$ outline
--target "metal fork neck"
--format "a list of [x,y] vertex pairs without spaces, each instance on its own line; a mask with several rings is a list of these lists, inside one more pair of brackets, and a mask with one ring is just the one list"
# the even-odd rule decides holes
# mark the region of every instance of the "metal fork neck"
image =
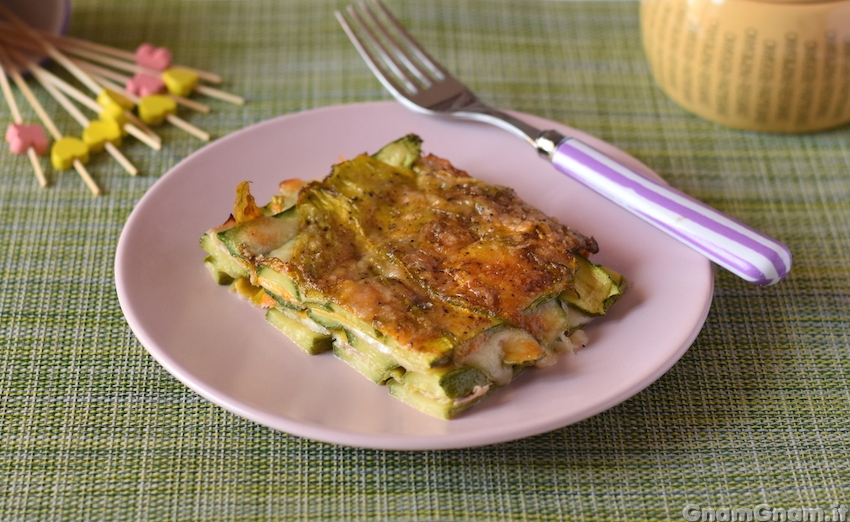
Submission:
[[476,99],[467,101],[466,105],[462,109],[454,111],[455,115],[495,125],[508,131],[524,139],[535,148],[542,157],[550,160],[554,151],[560,143],[566,139],[565,135],[553,130],[541,130],[526,123],[508,114],[493,108]]
[[556,130],[544,130],[539,133],[534,142],[534,144],[539,154],[547,160],[551,160],[556,148],[564,141],[568,138]]

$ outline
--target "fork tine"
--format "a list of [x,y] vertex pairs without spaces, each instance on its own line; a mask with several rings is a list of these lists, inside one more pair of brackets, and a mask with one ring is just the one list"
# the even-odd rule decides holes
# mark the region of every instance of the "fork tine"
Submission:
[[336,17],[358,52],[373,72],[389,91],[395,95],[411,101],[415,99],[423,102],[444,96],[444,90],[439,94],[431,89],[439,86],[444,89],[451,85],[453,89],[466,89],[435,60],[413,38],[380,0],[362,0],[356,5],[351,5],[343,12],[335,11]]
[[406,46],[414,53],[418,61],[428,68],[433,75],[439,80],[443,80],[447,78],[452,78],[452,75],[441,66],[438,61],[431,57],[423,47],[412,37],[381,0],[371,0],[373,2],[392,25],[397,33],[403,39],[405,46],[398,45],[397,40],[391,37],[397,43],[397,47],[401,49]]
[[[363,1],[360,4],[361,8],[368,14],[372,22],[376,28],[389,43],[392,48],[391,50],[381,44],[381,46],[388,55],[394,58],[395,63],[400,67],[403,67],[414,75],[418,79],[422,86],[427,87],[434,83],[435,78],[429,78],[427,73],[434,71],[423,70],[421,66],[414,63],[415,58],[409,54],[404,45],[391,30],[393,26],[399,29],[400,25],[392,16],[384,5],[377,0],[373,0],[372,4],[382,11],[384,15],[389,21],[391,26],[387,27],[386,22],[381,21],[373,8],[367,2]],[[436,75],[436,81],[443,79]]]
[[492,117],[494,109],[484,106],[474,93],[449,73],[416,42],[380,0],[360,0],[358,4],[349,6],[345,11],[336,11],[335,15],[358,52],[381,83],[399,101],[413,110],[430,114],[450,112],[472,119],[482,119],[485,112]]
[[[359,39],[364,49],[368,53],[372,52],[372,57],[378,66],[382,65],[388,68],[395,78],[402,81],[406,90],[413,95],[419,90],[414,83],[414,80],[403,70],[404,65],[400,63],[393,52],[389,51],[379,37],[353,6],[349,6],[348,11],[349,15],[357,24],[363,37]],[[360,2],[360,9],[367,13],[371,19],[375,22],[378,30],[385,34],[376,18],[375,20],[374,14],[368,12],[365,2]],[[378,53],[376,57],[374,53]]]
[[340,11],[336,11],[334,14],[354,47],[372,71],[372,72],[381,82],[387,90],[397,96],[405,96],[406,87],[390,74],[384,71],[380,64],[382,60],[374,54],[354,31],[354,30]]
[[[351,25],[341,12],[335,12],[337,19],[354,46],[381,82],[391,91],[400,93],[416,94],[419,90],[412,78],[402,69],[407,67],[396,58],[396,53],[389,51],[372,29],[363,19],[353,6],[348,6],[347,13],[352,21]],[[360,2],[360,8],[369,15],[382,34],[386,34],[373,13],[367,11],[366,3]]]

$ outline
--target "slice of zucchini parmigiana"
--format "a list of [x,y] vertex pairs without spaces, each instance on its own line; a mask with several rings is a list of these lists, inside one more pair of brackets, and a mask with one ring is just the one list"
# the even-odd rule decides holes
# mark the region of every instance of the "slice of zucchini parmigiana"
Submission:
[[340,162],[325,179],[307,183],[295,179],[281,183],[281,192],[262,208],[255,204],[247,183],[240,184],[231,218],[202,236],[200,242],[207,255],[204,261],[215,281],[266,310],[266,319],[308,354],[330,352],[399,399],[428,414],[447,419],[457,416],[529,367],[551,365],[560,353],[584,344],[583,325],[605,313],[626,289],[623,276],[588,260],[598,249],[594,239],[582,235],[521,200],[513,190],[474,179],[443,158],[421,154],[421,139],[410,134],[385,146],[379,152]]

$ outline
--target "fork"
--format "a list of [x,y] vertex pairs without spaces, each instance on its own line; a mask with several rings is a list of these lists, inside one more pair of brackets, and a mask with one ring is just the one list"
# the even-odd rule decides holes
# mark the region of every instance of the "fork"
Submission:
[[787,275],[791,266],[791,253],[784,244],[666,184],[640,174],[576,138],[565,136],[556,130],[540,130],[513,116],[487,105],[427,53],[410,35],[380,0],[362,1],[335,14],[352,43],[375,75],[397,100],[409,109],[425,114],[485,122],[502,128],[526,140],[559,171],[600,194],[700,253],[715,263],[751,283],[765,286],[777,283]]

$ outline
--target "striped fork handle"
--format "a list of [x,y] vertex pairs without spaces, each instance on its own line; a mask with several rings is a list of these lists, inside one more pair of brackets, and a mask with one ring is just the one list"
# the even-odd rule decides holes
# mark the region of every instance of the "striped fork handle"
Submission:
[[791,266],[791,253],[785,245],[665,184],[646,177],[626,167],[594,148],[574,138],[566,138],[557,145],[550,155],[551,162],[558,170],[611,200],[663,231],[699,252],[715,263],[749,282],[763,286],[775,284],[787,275]]

